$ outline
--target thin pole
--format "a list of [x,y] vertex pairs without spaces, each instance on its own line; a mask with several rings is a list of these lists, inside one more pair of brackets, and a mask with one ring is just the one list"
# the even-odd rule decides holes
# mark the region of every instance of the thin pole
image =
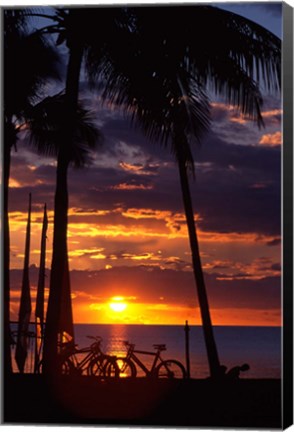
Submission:
[[190,379],[190,353],[189,340],[189,336],[190,328],[188,324],[188,321],[186,320],[184,329],[185,333],[185,346],[186,360],[186,364],[187,378]]

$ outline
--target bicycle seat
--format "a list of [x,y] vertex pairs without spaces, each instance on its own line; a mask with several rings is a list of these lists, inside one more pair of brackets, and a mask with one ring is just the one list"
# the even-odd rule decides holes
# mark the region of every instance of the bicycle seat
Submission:
[[153,347],[158,350],[161,351],[167,350],[166,349],[166,345],[164,344],[153,344]]

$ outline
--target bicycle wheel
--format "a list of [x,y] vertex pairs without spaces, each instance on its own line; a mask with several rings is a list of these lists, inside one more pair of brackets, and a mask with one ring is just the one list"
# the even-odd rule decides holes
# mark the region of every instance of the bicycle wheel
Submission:
[[110,378],[119,378],[120,376],[120,371],[115,359],[111,357],[109,357],[105,366],[106,370],[106,376]]
[[90,362],[90,363],[87,369],[88,376],[89,375],[91,375],[100,378],[104,378],[107,374],[108,359],[106,355],[100,355],[96,357]]
[[186,377],[186,372],[184,367],[181,363],[176,360],[166,360],[162,362],[161,362],[156,369],[156,377],[159,378],[178,379],[182,379]]
[[61,373],[65,375],[69,375],[74,373],[76,370],[76,369],[73,363],[70,359],[65,359],[61,364]]
[[116,364],[118,368],[119,372],[119,377],[122,378],[135,378],[137,374],[137,370],[135,364],[130,360],[126,358],[121,357],[117,357],[116,360]]

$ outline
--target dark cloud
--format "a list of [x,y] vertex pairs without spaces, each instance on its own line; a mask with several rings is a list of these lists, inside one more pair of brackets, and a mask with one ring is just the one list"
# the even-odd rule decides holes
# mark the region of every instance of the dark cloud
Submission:
[[[81,271],[75,270],[71,271],[71,282],[72,290],[77,296],[80,291],[90,297],[99,299],[105,299],[117,294],[118,287],[122,295],[137,297],[137,302],[152,303],[157,303],[160,297],[164,298],[165,303],[176,304],[194,308],[198,303],[193,276],[192,272],[172,270],[162,270],[158,268],[138,266],[140,267],[118,267],[107,270],[93,271]],[[204,274],[211,308],[236,308],[267,309],[279,309],[281,305],[280,291],[281,287],[281,281],[279,277],[268,277],[258,280],[223,280],[224,274]],[[18,270],[11,270],[12,297],[14,291],[20,289],[22,272]],[[30,269],[31,284],[36,287],[38,274],[38,269],[32,265]],[[50,271],[48,269],[46,281],[48,285]]]
[[[191,190],[196,213],[200,214],[202,218],[198,225],[202,230],[218,232],[234,232],[273,235],[278,238],[281,231],[280,217],[281,181],[281,152],[279,147],[267,147],[252,140],[252,145],[237,145],[220,139],[214,132],[210,132],[204,138],[200,147],[192,146],[196,163],[196,181],[191,180]],[[103,147],[96,151],[94,164],[82,170],[69,169],[68,179],[71,207],[86,209],[113,209],[117,207],[128,208],[147,208],[177,212],[184,212],[176,164],[168,149],[146,139],[140,131],[130,128],[130,124],[119,114],[105,109],[101,111],[101,118],[105,140]],[[38,157],[31,152],[22,140],[19,152],[13,155],[11,175],[24,185],[10,191],[10,210],[24,210],[23,197],[32,191],[34,203],[47,202],[49,208],[53,209],[56,169],[52,162]],[[237,126],[231,122],[224,121],[228,137]],[[266,108],[273,107],[275,99],[267,97]],[[220,120],[227,112],[220,107],[218,116]],[[37,168],[33,171],[27,166],[37,162]],[[117,187],[120,185],[129,185],[134,187]],[[274,240],[269,246],[279,244]]]
[[[199,223],[202,229],[226,232],[234,231],[243,232],[252,232],[276,235],[280,233],[280,150],[259,146],[239,146],[225,143],[211,134],[203,144],[196,157],[200,163],[211,162],[211,170],[202,170],[200,166],[196,175],[196,182],[191,181],[191,188],[195,204],[195,211],[200,213],[204,220]],[[90,184],[95,185],[87,194],[84,187],[76,202],[92,202],[95,198],[97,205],[101,208],[108,208],[115,203],[123,203],[125,207],[148,208],[176,211],[182,211],[182,204],[177,172],[173,164],[166,167],[162,166],[157,176],[151,180],[154,186],[152,190],[135,190],[129,191],[115,190],[104,192],[109,184],[113,185],[119,182],[132,182],[137,178],[129,173],[127,179],[119,169],[100,168],[91,174],[97,179]],[[78,193],[83,173],[77,181],[72,180],[74,189]],[[264,183],[264,188],[255,188],[251,186],[257,183]],[[143,183],[146,178],[142,174],[139,181]]]
[[274,263],[273,265],[272,263],[271,269],[277,271],[281,271],[281,264],[279,263]]
[[[204,141],[201,150],[197,150],[196,159],[200,162],[213,162],[213,170],[197,175],[195,184],[191,184],[196,207],[203,217],[203,221],[199,223],[202,229],[226,232],[234,231],[241,232],[253,232],[274,235],[279,235],[281,231],[280,219],[281,209],[281,189],[280,176],[281,154],[279,148],[266,148],[262,146],[243,146],[225,143],[217,138],[214,134],[210,134]],[[254,188],[253,185],[260,183],[265,185],[261,188]]]
[[266,243],[268,247],[269,246],[277,246],[281,244],[281,238],[277,238],[273,239],[273,240]]

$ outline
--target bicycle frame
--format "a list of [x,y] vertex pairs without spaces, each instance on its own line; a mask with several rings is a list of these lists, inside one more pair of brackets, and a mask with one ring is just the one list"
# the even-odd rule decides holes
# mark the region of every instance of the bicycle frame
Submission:
[[[97,344],[97,342],[93,344],[89,347],[78,349],[75,346],[70,352],[66,351],[63,353],[61,353],[61,357],[63,357],[63,361],[67,361],[67,360],[71,362],[76,370],[81,372],[82,373],[85,371],[91,360],[92,360],[99,355],[103,355],[103,354],[100,348],[100,340]],[[78,356],[80,354],[84,354],[82,353],[86,353],[88,354],[84,357],[83,357],[81,361],[79,361]]]
[[[156,368],[157,364],[159,360],[162,361],[162,359],[160,355],[160,349],[156,352],[145,351],[139,350],[135,350],[130,347],[129,349],[126,357],[131,360],[135,363],[144,371],[146,375],[152,374]],[[149,370],[143,363],[135,354],[135,353],[140,354],[152,356],[154,356],[154,360],[151,369]]]
[[[77,370],[79,370],[83,371],[84,369],[84,368],[95,354],[87,349],[83,349],[79,350],[75,350],[71,355],[74,359],[75,360],[75,364],[74,365]],[[89,353],[80,361],[78,360],[77,355],[78,354],[86,353],[87,352]]]

